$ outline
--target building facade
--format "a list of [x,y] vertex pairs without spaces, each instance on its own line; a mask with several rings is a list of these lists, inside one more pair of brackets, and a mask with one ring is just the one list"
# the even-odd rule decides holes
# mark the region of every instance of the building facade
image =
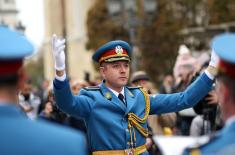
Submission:
[[66,58],[67,72],[69,77],[73,78],[84,79],[86,75],[90,75],[91,80],[94,79],[96,73],[93,67],[92,62],[92,57],[91,59],[92,52],[85,49],[87,38],[87,32],[86,25],[87,13],[92,4],[94,3],[93,0],[44,0],[45,16],[45,35],[44,50],[43,48],[44,54],[44,72],[45,78],[50,79],[54,77],[54,67],[51,49],[51,37],[55,32],[58,36],[62,36],[66,38]]
[[16,27],[18,23],[17,16],[18,10],[17,12],[16,6],[16,4],[15,0],[0,0],[0,22],[1,24],[5,24],[11,27]]

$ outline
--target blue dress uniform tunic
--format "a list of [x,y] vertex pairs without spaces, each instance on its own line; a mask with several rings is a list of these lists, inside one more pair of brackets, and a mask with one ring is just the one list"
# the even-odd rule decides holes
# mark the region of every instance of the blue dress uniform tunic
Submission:
[[[222,152],[227,150],[225,149],[229,147],[229,146],[234,146],[235,144],[235,140],[234,142],[235,136],[235,120],[232,121],[231,124],[225,126],[221,131],[216,133],[216,134],[210,136],[210,140],[207,143],[197,147],[193,148],[189,148],[184,151],[184,155],[193,154],[195,151],[195,155],[201,155],[199,154],[206,155],[210,155],[218,153],[218,154],[223,155],[227,155],[222,153]],[[233,147],[233,149],[231,153],[234,154],[235,148]]]
[[[131,147],[130,142],[131,136],[128,130],[128,123],[127,114],[131,112],[142,118],[145,116],[145,101],[143,93],[141,92],[139,88],[131,88],[125,87],[125,96],[127,104],[127,108],[105,85],[105,82],[101,83],[98,88],[92,89],[82,89],[78,96],[73,96],[70,89],[68,80],[60,81],[56,79],[54,81],[54,92],[57,105],[65,112],[76,117],[83,117],[86,123],[88,131],[87,133],[89,145],[92,152],[100,150],[124,150]],[[157,94],[150,97],[150,114],[161,114],[163,113],[179,111],[186,108],[192,107],[210,91],[213,81],[207,77],[207,76],[204,72],[196,81],[183,92],[172,94]],[[145,138],[139,131],[134,128],[136,136],[136,147],[140,146],[145,144]],[[147,122],[140,124],[145,128],[147,128]],[[142,154],[147,155],[147,150]]]
[[0,131],[0,154],[3,155],[87,155],[86,144],[86,140],[84,135],[77,131],[68,129],[68,128],[57,125],[51,124],[45,121],[33,121],[27,118],[27,116],[17,107],[12,103],[10,103],[11,105],[0,103],[0,120],[1,124]]

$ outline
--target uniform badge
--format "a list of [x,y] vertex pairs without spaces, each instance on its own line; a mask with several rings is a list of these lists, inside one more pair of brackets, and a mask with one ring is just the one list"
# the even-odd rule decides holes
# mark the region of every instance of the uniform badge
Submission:
[[105,98],[109,100],[109,98],[110,100],[112,96],[111,95],[108,91],[105,95]]
[[115,53],[116,51],[117,55],[122,55],[123,54],[123,50],[121,46],[116,46],[115,49]]

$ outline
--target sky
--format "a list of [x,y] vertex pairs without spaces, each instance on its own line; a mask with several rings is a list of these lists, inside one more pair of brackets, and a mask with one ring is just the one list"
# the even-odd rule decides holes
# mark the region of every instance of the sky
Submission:
[[26,30],[25,34],[31,41],[35,46],[36,49],[40,47],[42,45],[44,34],[44,11],[43,0],[16,0],[16,6],[19,12],[18,15],[18,19],[22,22],[25,27],[26,25]]

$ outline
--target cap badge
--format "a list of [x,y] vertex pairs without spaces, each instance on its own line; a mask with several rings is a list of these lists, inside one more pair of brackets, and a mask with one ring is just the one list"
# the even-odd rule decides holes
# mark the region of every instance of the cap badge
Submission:
[[116,46],[115,49],[115,53],[116,51],[117,55],[122,55],[123,54],[123,50],[121,46]]

